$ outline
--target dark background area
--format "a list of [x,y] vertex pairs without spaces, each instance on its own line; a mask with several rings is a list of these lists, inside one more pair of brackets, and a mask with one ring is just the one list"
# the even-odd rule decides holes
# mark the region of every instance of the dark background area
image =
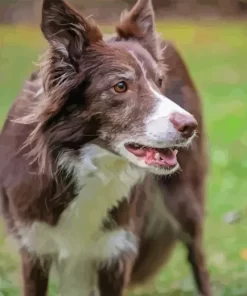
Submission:
[[[223,18],[227,17],[236,18],[246,18],[247,14],[247,0],[155,0],[153,1],[156,12],[159,17],[177,17],[201,19],[202,18]],[[39,15],[41,0],[0,0],[0,23],[36,22],[39,18]],[[70,0],[69,2],[76,6],[80,10],[86,10],[86,14],[93,14],[95,18],[101,21],[108,22],[116,19],[119,15],[120,11],[129,7],[135,3],[135,0]]]

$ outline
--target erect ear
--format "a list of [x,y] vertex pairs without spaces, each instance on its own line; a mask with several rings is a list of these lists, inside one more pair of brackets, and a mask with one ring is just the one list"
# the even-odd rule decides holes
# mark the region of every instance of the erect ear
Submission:
[[61,0],[44,0],[43,2],[42,19],[41,28],[44,35],[52,47],[75,62],[81,55],[84,48],[103,39],[100,31],[98,27],[91,21],[84,18],[67,4]]
[[138,0],[134,7],[128,12],[124,12],[121,17],[120,22],[116,29],[118,34],[120,38],[127,39],[137,39],[142,42],[144,47],[146,47],[148,51],[152,54],[154,58],[158,58],[159,53],[158,42],[155,25],[155,18],[154,11],[152,3],[152,0]]

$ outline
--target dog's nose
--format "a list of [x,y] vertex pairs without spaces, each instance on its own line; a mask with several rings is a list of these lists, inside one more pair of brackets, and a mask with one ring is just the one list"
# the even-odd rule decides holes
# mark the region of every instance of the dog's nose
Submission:
[[197,121],[195,119],[192,115],[189,114],[177,113],[178,112],[171,114],[170,119],[170,121],[176,129],[180,132],[183,137],[187,139],[191,137],[196,129],[198,125]]

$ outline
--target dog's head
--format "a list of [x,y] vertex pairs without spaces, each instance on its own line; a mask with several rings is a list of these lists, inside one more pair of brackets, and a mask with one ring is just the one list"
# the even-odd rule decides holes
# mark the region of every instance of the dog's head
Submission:
[[195,134],[197,123],[193,116],[161,94],[161,88],[165,82],[165,66],[163,62],[162,54],[155,28],[154,13],[151,0],[139,0],[131,11],[124,14],[117,28],[117,34],[114,38],[104,41],[100,30],[90,19],[86,19],[61,0],[44,0],[42,23],[41,27],[44,35],[50,44],[50,48],[43,67],[44,90],[47,98],[43,104],[39,117],[39,127],[51,149],[59,151],[79,151],[86,144],[95,140],[113,153],[117,154],[137,166],[158,174],[166,174],[176,170],[178,166],[176,157],[177,147],[188,145]]

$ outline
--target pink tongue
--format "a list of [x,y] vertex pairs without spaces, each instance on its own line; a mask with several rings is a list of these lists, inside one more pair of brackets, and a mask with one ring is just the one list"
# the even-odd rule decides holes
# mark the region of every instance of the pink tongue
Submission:
[[157,151],[153,149],[150,149],[146,151],[145,161],[147,164],[151,164],[155,163],[161,165],[175,166],[177,164],[177,160],[176,156],[172,150],[168,150],[166,153],[166,154],[159,152],[160,158],[161,159],[156,160],[155,157],[155,153],[156,155]]

